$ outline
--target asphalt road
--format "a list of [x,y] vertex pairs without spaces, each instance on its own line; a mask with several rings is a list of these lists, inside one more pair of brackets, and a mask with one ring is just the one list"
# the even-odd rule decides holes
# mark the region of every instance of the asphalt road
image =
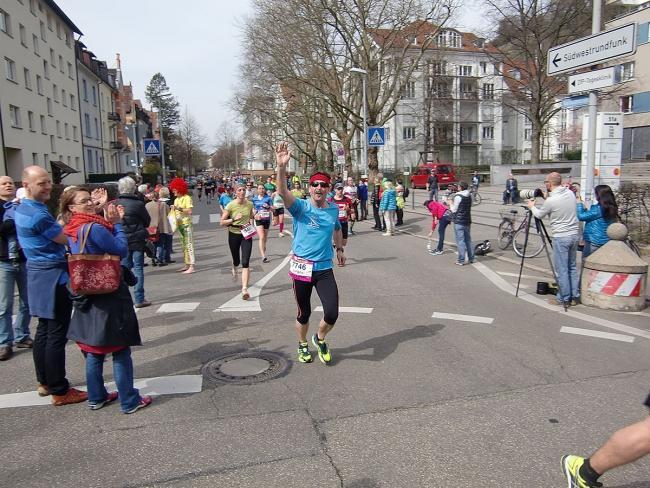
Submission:
[[[204,363],[237,352],[271,351],[290,359],[286,375],[249,386],[223,384],[205,379],[200,393],[158,396],[150,407],[131,415],[121,415],[117,404],[92,412],[84,404],[64,407],[30,406],[0,409],[0,487],[84,486],[89,487],[417,487],[537,487],[566,486],[559,464],[564,453],[588,455],[615,430],[648,415],[642,404],[650,386],[650,315],[616,313],[577,306],[566,313],[533,295],[537,281],[549,278],[545,256],[525,261],[520,298],[511,295],[520,265],[512,251],[494,252],[473,266],[455,267],[453,230],[448,228],[449,251],[433,257],[424,249],[431,218],[409,210],[399,236],[383,237],[366,222],[358,223],[346,249],[348,266],[335,269],[342,306],[372,309],[371,313],[343,312],[328,339],[334,358],[332,366],[294,362],[296,342],[293,323],[296,310],[286,265],[263,284],[258,302],[260,310],[236,311],[219,307],[233,304],[241,286],[230,276],[226,234],[214,222],[217,209],[202,202],[196,206],[197,274],[187,276],[174,273],[181,265],[146,269],[146,294],[155,305],[138,311],[144,346],[133,350],[136,378],[201,374]],[[21,350],[12,360],[1,363],[0,406],[4,395],[36,389],[30,352]],[[269,240],[270,263],[264,265],[254,244],[251,283],[259,282],[277,268],[290,249],[291,237],[279,238],[274,229]],[[606,486],[622,488],[650,487],[650,460],[646,459],[604,475]],[[74,385],[85,385],[83,358],[74,345],[68,345],[68,377]],[[474,240],[494,237],[496,232],[487,221],[472,228]],[[166,313],[162,306],[183,303],[189,311]],[[106,362],[106,379],[111,379],[110,361]],[[313,326],[322,314],[313,312]]]

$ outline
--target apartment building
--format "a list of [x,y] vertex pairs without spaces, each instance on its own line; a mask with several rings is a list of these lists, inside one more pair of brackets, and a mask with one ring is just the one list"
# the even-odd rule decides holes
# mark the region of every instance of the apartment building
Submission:
[[4,71],[0,79],[0,140],[2,147],[0,154],[0,172],[19,180],[24,167],[35,164],[52,172],[55,179],[68,175],[64,183],[82,183],[86,178],[83,164],[79,109],[77,97],[77,76],[75,64],[74,34],[82,33],[53,0],[5,0],[0,5],[0,56]]
[[502,108],[499,95],[504,89],[503,78],[496,67],[493,49],[485,40],[473,34],[450,28],[438,30],[430,23],[422,22],[412,40],[414,49],[420,50],[422,45],[430,36],[435,35],[435,39],[423,56],[400,96],[395,115],[386,125],[385,144],[378,154],[380,168],[386,170],[401,170],[417,164],[421,151],[432,151],[428,158],[452,162],[457,165],[501,164],[503,123]]
[[115,82],[109,71],[105,62],[96,59],[95,55],[85,47],[83,43],[76,41],[76,57],[77,61],[79,105],[82,122],[81,126],[83,139],[84,164],[87,175],[110,173],[117,173],[117,163],[116,126],[120,119],[115,114],[113,98],[113,92],[116,91]]
[[635,54],[627,57],[618,59],[609,65],[616,65],[618,70],[619,78],[622,83],[609,97],[601,97],[599,105],[599,111],[624,112],[623,122],[624,126],[622,146],[622,161],[639,160],[650,161],[650,2],[642,2],[638,0],[616,0],[610,3],[624,7],[624,11],[618,16],[606,23],[605,28],[610,29],[633,22],[637,24],[637,49]]

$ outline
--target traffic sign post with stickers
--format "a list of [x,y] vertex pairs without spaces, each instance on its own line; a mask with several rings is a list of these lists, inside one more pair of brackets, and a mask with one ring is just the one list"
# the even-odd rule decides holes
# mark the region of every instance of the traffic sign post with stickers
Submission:
[[[581,193],[587,203],[591,204],[594,185],[594,178],[596,174],[600,183],[605,181],[616,190],[620,182],[620,169],[622,129],[622,113],[597,113],[597,89],[614,85],[616,81],[612,72],[605,68],[600,75],[595,72],[574,75],[569,78],[569,93],[589,90],[589,115],[585,117],[583,125],[583,151],[581,179]],[[636,23],[628,24],[600,33],[602,0],[593,0],[592,35],[549,49],[547,57],[547,75],[556,75],[586,67],[592,67],[602,62],[630,55],[636,52]],[[613,137],[601,137],[604,133]],[[597,138],[599,127],[601,138]],[[579,89],[577,85],[582,85],[584,89]],[[597,152],[597,146],[602,150]]]

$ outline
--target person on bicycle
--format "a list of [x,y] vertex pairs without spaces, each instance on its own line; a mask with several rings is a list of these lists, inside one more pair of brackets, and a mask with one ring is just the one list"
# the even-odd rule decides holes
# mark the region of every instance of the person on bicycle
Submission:
[[471,181],[472,190],[473,192],[477,192],[479,187],[480,181],[477,171],[474,171],[473,174]]

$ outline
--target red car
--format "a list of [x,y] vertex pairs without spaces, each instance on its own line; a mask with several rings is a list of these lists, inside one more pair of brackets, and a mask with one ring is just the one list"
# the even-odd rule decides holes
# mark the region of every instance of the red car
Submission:
[[429,176],[434,169],[438,178],[438,187],[441,189],[446,189],[449,184],[457,182],[454,166],[450,163],[436,161],[438,162],[427,162],[418,166],[414,174],[410,176],[411,187],[426,189]]

